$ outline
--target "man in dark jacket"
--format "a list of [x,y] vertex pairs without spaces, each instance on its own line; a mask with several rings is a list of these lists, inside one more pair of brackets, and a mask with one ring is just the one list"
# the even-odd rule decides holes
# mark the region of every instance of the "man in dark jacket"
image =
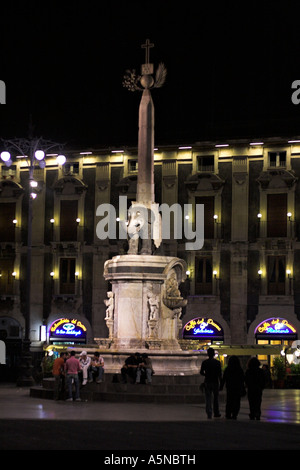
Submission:
[[142,361],[141,355],[137,352],[135,354],[131,354],[125,361],[123,366],[121,369],[121,377],[122,383],[127,383],[127,375],[132,383],[135,383],[136,379],[137,371],[139,365]]
[[220,383],[222,378],[222,374],[220,362],[214,358],[215,352],[212,348],[207,349],[208,359],[204,360],[201,365],[200,374],[205,377],[204,384],[206,404],[206,411],[208,419],[212,418],[212,408],[214,412],[214,417],[220,417],[219,406],[219,391]]

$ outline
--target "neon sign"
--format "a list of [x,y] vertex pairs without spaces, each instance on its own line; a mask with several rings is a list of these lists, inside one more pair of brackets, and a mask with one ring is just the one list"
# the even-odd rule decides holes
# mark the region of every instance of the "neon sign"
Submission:
[[87,328],[82,324],[80,320],[66,318],[62,318],[57,320],[51,325],[50,330],[50,338],[55,339],[53,338],[67,339],[80,340],[85,339],[86,335]]
[[183,333],[183,338],[188,339],[197,339],[206,338],[219,339],[223,339],[223,330],[221,326],[211,318],[196,318],[191,320],[184,326]]
[[286,336],[295,337],[297,336],[297,332],[293,325],[291,325],[286,319],[274,317],[269,319],[265,320],[258,325],[255,331],[256,336],[263,337],[263,336],[268,337],[273,337]]

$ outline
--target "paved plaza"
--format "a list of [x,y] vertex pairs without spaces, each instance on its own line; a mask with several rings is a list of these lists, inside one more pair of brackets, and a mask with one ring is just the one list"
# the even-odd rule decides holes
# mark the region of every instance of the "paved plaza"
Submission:
[[246,397],[242,400],[241,411],[236,421],[226,420],[224,416],[224,394],[221,398],[221,418],[207,420],[204,403],[194,404],[157,404],[90,402],[67,402],[29,397],[29,388],[19,388],[13,385],[1,384],[0,389],[0,450],[99,450],[104,458],[123,451],[130,454],[140,451],[179,453],[183,452],[191,454],[206,450],[279,450],[283,449],[300,450],[300,390],[265,390],[263,395],[262,414],[261,421],[249,421],[248,404]]

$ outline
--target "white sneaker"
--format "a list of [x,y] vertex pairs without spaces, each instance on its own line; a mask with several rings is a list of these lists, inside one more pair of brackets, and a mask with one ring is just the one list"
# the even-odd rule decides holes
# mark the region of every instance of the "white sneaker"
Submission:
[[82,385],[86,385],[87,381],[86,378],[84,381],[83,379]]

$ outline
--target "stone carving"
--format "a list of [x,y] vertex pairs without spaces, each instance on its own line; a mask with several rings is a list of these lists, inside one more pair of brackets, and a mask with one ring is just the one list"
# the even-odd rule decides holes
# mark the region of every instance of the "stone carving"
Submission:
[[[152,248],[151,225],[151,210],[142,205],[137,205],[129,207],[131,208],[128,211],[128,222],[127,231],[129,239],[129,247],[128,254],[152,254]],[[139,248],[141,243],[141,249]]]
[[149,292],[147,296],[148,296],[149,314],[148,324],[149,330],[149,339],[156,339],[157,337],[158,330],[159,314],[159,307],[160,299],[159,295],[156,295],[151,292]]
[[107,293],[107,295],[108,299],[105,299],[104,302],[107,307],[106,310],[106,315],[105,320],[109,320],[113,319],[114,305],[114,295],[111,291]]
[[114,318],[113,320],[114,314],[114,296],[113,292],[109,291],[107,295],[108,298],[104,300],[104,302],[107,308],[106,309],[106,316],[105,318],[106,324],[109,330],[109,338],[111,339],[113,336],[113,330]]
[[158,320],[159,316],[159,296],[151,293],[149,293],[148,296],[148,302],[150,310],[149,316],[149,320]]
[[179,289],[178,288],[178,284],[175,272],[172,272],[168,279],[166,280],[165,287],[165,294],[163,298],[163,301],[166,306],[170,309],[176,309],[184,307],[187,303],[187,300],[182,297]]

